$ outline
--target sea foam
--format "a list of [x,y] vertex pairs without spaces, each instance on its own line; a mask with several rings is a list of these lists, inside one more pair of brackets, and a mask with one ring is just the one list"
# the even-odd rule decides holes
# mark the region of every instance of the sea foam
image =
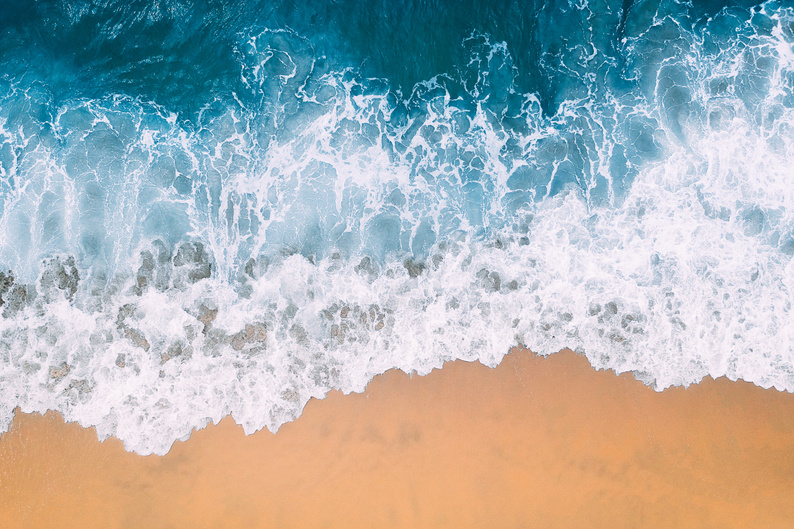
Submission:
[[595,368],[628,372],[658,390],[722,376],[793,391],[794,211],[794,43],[792,10],[771,3],[752,11],[726,11],[692,27],[659,11],[643,31],[626,28],[620,65],[595,45],[569,52],[568,73],[580,81],[554,109],[517,87],[516,68],[507,45],[475,32],[462,42],[470,61],[458,74],[440,75],[416,85],[408,96],[392,89],[386,80],[363,78],[355,69],[335,67],[317,53],[309,40],[287,29],[254,29],[238,34],[239,90],[218,93],[190,120],[151,101],[119,95],[58,101],[44,82],[6,79],[0,89],[0,260],[0,425],[7,428],[17,407],[26,412],[55,410],[138,453],[165,453],[174,441],[229,414],[249,433],[296,419],[309,398],[322,398],[332,389],[360,393],[374,376],[392,368],[424,374],[456,358],[496,366],[515,344],[547,355],[568,347],[585,354]]

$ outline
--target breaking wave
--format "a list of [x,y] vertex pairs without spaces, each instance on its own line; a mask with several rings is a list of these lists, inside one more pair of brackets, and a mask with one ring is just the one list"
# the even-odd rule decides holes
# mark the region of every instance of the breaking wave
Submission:
[[787,391],[794,391],[794,263],[794,10],[778,2],[700,12],[694,7],[637,2],[557,4],[540,11],[539,24],[565,28],[542,36],[518,26],[510,35],[533,34],[529,42],[499,39],[475,26],[457,40],[454,67],[406,87],[384,58],[375,77],[352,59],[354,42],[323,33],[294,30],[263,15],[261,22],[227,27],[232,63],[214,77],[178,74],[196,58],[185,50],[197,43],[178,1],[155,13],[106,3],[66,4],[68,35],[105,13],[122,12],[128,25],[108,16],[105,46],[138,25],[162,32],[173,62],[165,64],[161,85],[143,61],[114,64],[122,52],[105,53],[88,66],[105,85],[90,82],[54,60],[49,71],[20,50],[24,26],[11,19],[0,52],[0,428],[8,427],[18,406],[26,412],[54,409],[139,453],[166,453],[174,441],[229,414],[249,432],[295,420],[310,397],[323,398],[330,389],[361,392],[371,378],[391,368],[423,374],[457,358],[494,366],[517,344],[546,355],[567,347],[585,354],[595,368],[629,372],[658,390],[721,375]]

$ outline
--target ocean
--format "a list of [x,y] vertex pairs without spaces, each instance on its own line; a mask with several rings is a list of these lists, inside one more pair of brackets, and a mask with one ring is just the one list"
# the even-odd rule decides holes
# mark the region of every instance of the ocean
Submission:
[[568,347],[586,356],[593,368],[627,372],[658,391],[723,376],[782,391],[794,391],[794,8],[790,2],[633,0],[525,1],[418,1],[3,0],[0,20],[0,431],[8,429],[17,408],[26,413],[54,410],[139,454],[163,454],[194,430],[229,415],[249,433],[294,421],[310,398],[323,398],[331,389],[360,393],[373,377],[392,368],[423,375],[455,358],[495,366],[517,345],[547,356]]

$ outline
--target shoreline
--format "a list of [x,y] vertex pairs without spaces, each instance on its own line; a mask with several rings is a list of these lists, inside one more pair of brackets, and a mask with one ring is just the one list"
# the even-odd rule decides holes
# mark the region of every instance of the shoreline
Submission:
[[566,350],[543,358],[525,350],[514,350],[495,368],[458,360],[421,377],[391,370],[371,380],[364,393],[343,394],[334,390],[323,400],[311,399],[298,419],[283,426],[276,435],[264,429],[248,437],[229,417],[192,433],[188,441],[176,441],[166,456],[143,456],[125,451],[118,438],[99,442],[94,429],[64,422],[58,414],[16,414],[12,427],[0,440],[0,526],[32,528],[67,524],[84,527],[472,527],[491,526],[592,527],[679,526],[720,527],[772,526],[794,518],[794,395],[723,378],[657,392],[628,375],[594,370],[584,357]]

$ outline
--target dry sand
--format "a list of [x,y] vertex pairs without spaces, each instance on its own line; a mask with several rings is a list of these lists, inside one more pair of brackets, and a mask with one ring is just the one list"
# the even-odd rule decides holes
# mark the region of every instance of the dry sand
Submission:
[[794,395],[721,379],[657,393],[628,376],[594,371],[583,357],[566,352],[544,359],[522,350],[508,356],[497,369],[455,361],[423,378],[392,371],[373,380],[364,394],[344,396],[336,392],[323,401],[311,401],[300,418],[274,434],[264,431],[248,437],[229,419],[198,432],[163,457],[128,454],[117,439],[99,443],[94,430],[63,422],[59,415],[18,415],[10,432],[0,437],[0,528],[231,528],[488,527],[588,528],[653,527],[794,527]]

